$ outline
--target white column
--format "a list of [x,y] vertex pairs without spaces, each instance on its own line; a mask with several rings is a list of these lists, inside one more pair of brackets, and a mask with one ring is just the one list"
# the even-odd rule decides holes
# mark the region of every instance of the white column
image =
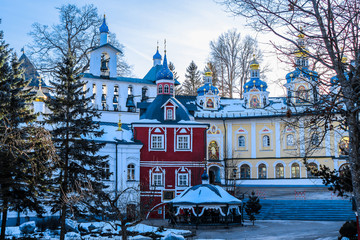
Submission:
[[94,83],[96,84],[96,90],[95,103],[95,107],[100,110],[102,110],[101,104],[102,92],[102,82],[98,82]]
[[306,156],[305,155],[305,134],[304,123],[303,119],[300,119],[299,122],[299,136],[300,140],[299,138],[300,148],[300,157]]
[[114,89],[114,83],[108,83],[107,86],[107,102],[106,100],[108,107],[108,109],[112,111],[114,109],[113,106]]
[[256,158],[257,145],[256,136],[256,123],[257,122],[253,121],[251,123],[251,158]]
[[276,152],[276,158],[280,158],[281,156],[281,134],[280,136],[281,131],[280,126],[280,122],[278,121],[276,121],[275,126],[275,136]]
[[331,148],[330,139],[330,132],[327,132],[325,138],[325,144],[326,156],[331,156],[331,150],[330,146]]
[[228,158],[232,158],[232,152],[233,148],[232,139],[232,123],[228,123],[227,126],[227,156]]

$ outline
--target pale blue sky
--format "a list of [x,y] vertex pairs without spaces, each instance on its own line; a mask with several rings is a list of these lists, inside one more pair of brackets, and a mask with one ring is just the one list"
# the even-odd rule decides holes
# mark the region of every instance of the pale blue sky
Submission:
[[[4,32],[6,42],[18,52],[32,40],[28,34],[33,23],[38,22],[42,24],[51,25],[58,22],[58,11],[54,8],[69,3],[74,3],[80,6],[87,4],[94,4],[98,9],[99,14],[106,14],[109,30],[117,35],[118,41],[125,46],[125,56],[129,64],[133,66],[133,74],[138,77],[143,77],[152,65],[152,57],[156,50],[156,42],[159,41],[161,53],[163,56],[163,39],[167,39],[167,58],[174,63],[181,81],[183,81],[186,68],[193,59],[202,71],[209,55],[209,42],[216,39],[220,34],[232,28],[237,28],[243,36],[250,34],[261,42],[261,48],[267,52],[273,51],[268,45],[268,38],[245,27],[245,20],[225,12],[225,8],[212,0],[101,0],[30,0],[1,0],[1,6],[0,17],[2,21],[0,27]],[[265,61],[270,62],[275,70],[267,75],[270,82],[280,78],[284,78],[284,73],[276,59],[270,56],[274,55],[269,53]],[[270,95],[281,95],[282,92],[277,93],[270,88]]]

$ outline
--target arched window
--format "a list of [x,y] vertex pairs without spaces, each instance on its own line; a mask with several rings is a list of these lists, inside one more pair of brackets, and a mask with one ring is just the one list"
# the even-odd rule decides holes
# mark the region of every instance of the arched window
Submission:
[[261,163],[258,167],[258,178],[261,179],[265,179],[267,177],[266,174],[266,165],[262,163],[262,165]]
[[275,177],[278,178],[284,178],[284,165],[280,163],[278,163],[277,165],[276,163],[275,170]]
[[133,88],[130,84],[128,87],[128,95],[133,95]]
[[159,85],[158,88],[158,93],[161,94],[162,92],[162,85]]
[[291,178],[300,178],[300,167],[298,163],[293,163],[291,166]]
[[169,93],[169,85],[166,84],[164,87],[164,93]]
[[293,134],[289,134],[286,136],[286,140],[287,146],[294,146],[294,135]]
[[270,147],[270,137],[268,135],[264,135],[262,141],[263,139],[263,147]]
[[134,164],[129,164],[127,170],[127,180],[131,181],[135,180],[135,168]]
[[239,136],[238,141],[238,146],[241,147],[245,147],[245,136]]
[[209,143],[208,150],[209,160],[219,160],[219,149],[218,145],[216,141],[212,141]]
[[339,155],[348,155],[349,153],[349,137],[343,137],[339,143]]
[[241,164],[240,171],[240,178],[243,179],[250,179],[250,169],[249,165],[245,164],[243,164],[242,166]]
[[311,144],[314,146],[318,146],[319,144],[319,134],[317,133],[313,133],[311,136]]
[[349,165],[348,163],[344,163],[346,164],[342,164],[339,169],[339,175],[342,176],[346,175],[347,171],[349,173],[350,170]]
[[170,94],[173,94],[173,85],[170,85]]
[[318,168],[317,164],[313,162],[311,164],[310,162],[307,166],[307,177],[310,178],[317,178],[313,172],[312,170],[317,170]]

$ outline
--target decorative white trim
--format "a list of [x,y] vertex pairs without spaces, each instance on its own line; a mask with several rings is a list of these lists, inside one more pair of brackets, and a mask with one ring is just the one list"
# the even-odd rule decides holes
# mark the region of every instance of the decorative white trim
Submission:
[[257,145],[256,142],[256,122],[254,121],[252,122],[251,123],[251,158],[256,158]]

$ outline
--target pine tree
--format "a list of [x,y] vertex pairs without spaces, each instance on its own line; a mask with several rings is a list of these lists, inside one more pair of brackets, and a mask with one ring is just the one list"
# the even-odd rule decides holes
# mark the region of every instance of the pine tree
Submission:
[[187,66],[185,77],[186,78],[184,82],[182,87],[183,89],[183,93],[186,95],[196,96],[197,94],[197,89],[202,86],[201,74],[193,60],[188,67]]
[[5,239],[5,230],[8,211],[14,210],[18,212],[22,212],[28,210],[35,211],[39,214],[44,213],[42,202],[44,195],[48,190],[48,179],[50,179],[53,167],[52,159],[55,155],[55,153],[49,132],[39,126],[34,122],[37,116],[33,112],[28,105],[34,99],[34,95],[30,94],[25,88],[30,83],[24,79],[16,54],[10,57],[11,51],[3,39],[3,32],[0,32],[0,177],[1,181],[0,190],[0,195],[2,214],[1,234],[0,239]]
[[[175,80],[179,81],[179,77],[176,71],[175,72],[175,67],[173,63],[171,62],[170,61],[168,66],[171,71],[172,71],[174,77],[174,81]],[[183,92],[182,87],[181,85],[177,85],[176,87],[175,85],[175,95],[181,95]]]
[[253,190],[250,196],[249,194],[249,200],[246,202],[245,209],[246,212],[249,217],[249,220],[252,221],[252,222],[254,226],[255,219],[256,221],[255,215],[260,213],[261,207],[262,207],[260,203],[258,202],[260,201],[258,197],[259,196],[256,196],[254,191]]
[[105,145],[95,141],[94,138],[103,136],[103,131],[99,130],[100,124],[94,121],[94,118],[100,118],[101,114],[91,107],[91,98],[85,96],[86,92],[82,89],[85,83],[81,80],[80,68],[76,67],[74,58],[69,51],[68,54],[57,66],[55,74],[57,81],[51,82],[54,87],[54,98],[48,99],[47,104],[52,113],[45,116],[47,125],[53,126],[51,132],[57,147],[59,158],[60,172],[55,180],[58,188],[54,195],[53,212],[61,210],[61,230],[60,239],[64,239],[65,233],[65,219],[71,213],[76,216],[84,217],[89,215],[86,208],[87,203],[82,202],[82,194],[87,192],[93,192],[101,195],[105,186],[101,179],[107,174],[102,166],[108,162],[105,160],[108,156],[100,156],[95,154]]

